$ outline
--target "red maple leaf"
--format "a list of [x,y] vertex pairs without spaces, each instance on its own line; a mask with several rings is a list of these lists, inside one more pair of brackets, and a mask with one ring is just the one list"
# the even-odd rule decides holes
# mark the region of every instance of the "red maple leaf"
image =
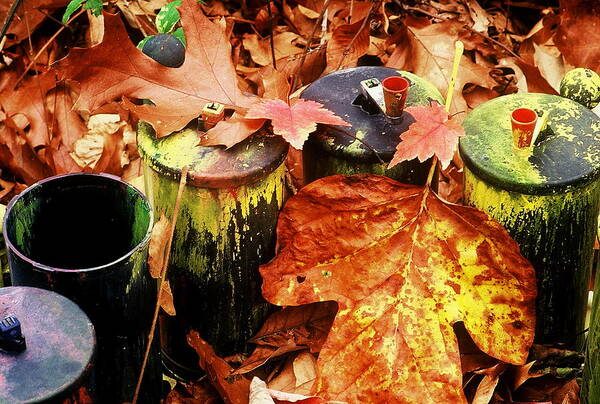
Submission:
[[464,130],[460,124],[454,119],[450,118],[444,107],[437,103],[432,103],[432,106],[423,106],[409,107],[404,110],[413,116],[415,122],[410,125],[408,130],[400,136],[401,141],[398,145],[395,154],[388,167],[389,169],[402,161],[409,160],[416,158],[423,162],[435,154],[442,164],[442,168],[446,168],[452,159],[455,150],[458,144],[458,139],[465,134]]
[[271,119],[274,134],[280,135],[296,149],[301,149],[311,132],[315,131],[318,123],[343,126],[351,126],[349,124],[329,110],[325,109],[323,105],[315,101],[299,99],[293,101],[291,106],[279,99],[265,99],[260,102],[252,105],[249,109],[245,117],[251,119]]

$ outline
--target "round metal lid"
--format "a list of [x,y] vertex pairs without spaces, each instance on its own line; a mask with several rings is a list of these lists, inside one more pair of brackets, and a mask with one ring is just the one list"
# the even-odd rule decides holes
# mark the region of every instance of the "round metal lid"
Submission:
[[327,75],[315,81],[303,91],[301,98],[317,101],[352,125],[351,127],[326,127],[321,126],[319,130],[311,135],[309,141],[318,143],[331,153],[346,159],[368,162],[378,162],[377,158],[371,150],[361,142],[342,132],[347,132],[371,145],[385,161],[390,161],[396,149],[400,136],[414,120],[412,116],[404,111],[400,119],[392,121],[377,109],[365,107],[360,85],[361,81],[376,78],[381,81],[385,78],[391,76],[401,76],[407,79],[410,83],[407,100],[405,106],[429,105],[431,101],[436,101],[443,105],[443,99],[438,90],[429,82],[411,73],[390,68],[364,66],[337,71]]
[[21,324],[22,332],[26,342],[26,349],[20,353],[0,351],[0,403],[24,403],[37,402],[55,397],[77,383],[86,372],[95,351],[95,336],[93,327],[87,316],[75,303],[56,293],[31,287],[0,287],[0,321],[11,315],[16,316]]
[[[505,190],[529,194],[550,194],[563,191],[571,187],[584,185],[598,178],[600,174],[600,119],[592,112],[574,101],[554,95],[527,93],[519,93],[496,98],[483,104],[472,111],[463,123],[466,133],[460,140],[460,153],[467,167],[475,174],[484,180]],[[545,111],[549,113],[546,128],[541,132],[531,154],[516,155],[512,145],[511,112],[520,106],[536,110],[539,114]]]
[[190,166],[187,183],[198,187],[215,188],[230,188],[255,182],[263,178],[281,165],[287,155],[288,145],[280,136],[273,136],[257,133],[228,149],[220,146],[199,146],[199,137],[196,131],[187,129],[162,138],[156,138],[152,126],[142,121],[138,125],[138,149],[145,160],[154,170],[178,180],[183,166]]

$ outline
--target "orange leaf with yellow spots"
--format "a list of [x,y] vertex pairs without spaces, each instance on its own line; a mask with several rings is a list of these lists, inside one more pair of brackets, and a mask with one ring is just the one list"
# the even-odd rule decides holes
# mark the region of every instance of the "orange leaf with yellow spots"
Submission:
[[430,189],[403,185],[386,177],[370,175],[348,176],[337,175],[321,179],[305,187],[285,205],[278,222],[278,254],[274,260],[260,268],[263,279],[263,295],[270,302],[283,306],[333,300],[340,308],[318,359],[319,375],[315,391],[324,398],[356,403],[467,403],[463,394],[458,346],[452,325],[461,320],[475,342],[486,353],[507,363],[524,364],[534,335],[534,304],[536,291],[534,269],[501,225],[479,210],[447,203],[438,198]]

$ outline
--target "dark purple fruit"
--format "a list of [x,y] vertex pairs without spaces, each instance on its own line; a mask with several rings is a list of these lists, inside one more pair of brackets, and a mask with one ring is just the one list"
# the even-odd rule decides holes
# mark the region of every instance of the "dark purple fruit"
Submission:
[[171,35],[165,34],[157,34],[147,40],[143,47],[142,52],[164,66],[176,68],[182,65],[185,59],[185,48],[182,42],[177,38]]

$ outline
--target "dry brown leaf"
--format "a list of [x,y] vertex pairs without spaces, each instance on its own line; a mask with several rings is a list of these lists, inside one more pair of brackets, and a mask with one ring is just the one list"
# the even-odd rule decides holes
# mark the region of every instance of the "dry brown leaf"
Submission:
[[[47,13],[51,13],[55,10],[60,8],[66,6],[69,0],[23,0],[7,32],[10,37],[14,36],[14,39],[9,38],[6,44],[6,48],[12,44],[25,40],[47,16]],[[0,2],[0,24],[3,24],[7,17],[8,12],[14,1],[4,0]]]
[[491,400],[497,385],[498,385],[500,375],[505,371],[508,365],[504,363],[498,363],[492,367],[474,372],[474,373],[483,374],[484,377],[478,386],[477,390],[471,404],[488,404]]
[[323,302],[297,307],[287,307],[271,315],[265,322],[257,335],[248,341],[258,345],[252,354],[233,374],[241,374],[249,372],[264,364],[269,360],[287,353],[308,348],[312,352],[319,352],[330,328],[337,311],[337,305],[333,302]]
[[174,306],[173,297],[172,291],[168,280],[164,280],[161,284],[160,298],[159,302],[160,306],[168,315],[172,316],[176,316],[176,310]]
[[216,126],[207,131],[205,134],[200,137],[199,144],[203,146],[224,145],[228,148],[240,142],[261,128],[266,121],[263,119],[247,119],[241,116],[237,112],[228,119],[218,122]]
[[199,364],[206,372],[212,384],[219,392],[226,404],[247,404],[248,402],[250,381],[242,377],[228,377],[233,369],[229,364],[217,356],[211,346],[201,338],[197,331],[191,331],[187,337],[188,344],[195,349],[199,356]]
[[567,62],[574,67],[584,67],[600,72],[600,3],[595,1],[579,0],[561,0],[560,24],[556,33],[555,42]]
[[[423,28],[413,27],[408,28],[409,33],[410,47],[407,49],[403,47],[396,47],[395,52],[408,53],[404,60],[411,62],[410,70],[429,81],[444,94],[446,94],[451,74],[455,43],[458,39],[463,29],[463,25],[456,21],[447,21],[436,24],[432,24]],[[467,111],[467,105],[462,95],[463,88],[467,83],[475,84],[484,88],[493,88],[497,83],[489,76],[492,66],[483,62],[476,64],[463,55],[459,68],[456,83],[456,90],[451,109],[452,112]],[[396,58],[393,53],[386,66],[404,69],[408,67],[397,64],[403,58]]]
[[[243,41],[244,48],[248,50],[253,61],[260,66],[272,65],[273,61],[272,58],[270,41],[269,37],[259,39],[257,34],[245,34]],[[274,35],[273,40],[276,60],[294,55],[302,52],[303,48],[295,44],[303,44],[302,38],[298,35],[292,32],[284,32],[279,34]]]
[[[307,395],[311,394],[314,385],[316,381],[317,369],[316,360],[312,354],[305,351],[300,353],[296,356],[287,360],[281,372],[272,380],[268,383],[270,389],[289,393]],[[300,372],[296,376],[296,368]]]
[[[127,99],[123,100],[125,106],[140,118],[152,124],[160,137],[182,128],[198,115],[206,103],[213,101],[237,108],[246,108],[256,100],[243,94],[237,86],[235,70],[230,55],[231,47],[223,29],[209,20],[194,0],[183,0],[180,10],[182,24],[187,40],[185,64],[178,68],[169,68],[159,64],[145,55],[132,44],[119,16],[105,13],[105,36],[103,42],[96,47],[83,49],[72,49],[67,58],[61,60],[56,67],[62,79],[78,81],[81,87],[80,97],[77,103],[79,110],[92,111],[113,100],[125,97],[151,100],[157,105],[136,105]],[[202,71],[202,77],[197,76]]]
[[338,26],[332,33],[331,38],[327,44],[327,62],[326,73],[343,68],[356,66],[357,59],[368,52],[370,44],[369,34],[370,28],[368,22],[363,25],[364,19],[351,24],[346,24]]
[[151,276],[156,279],[161,277],[162,272],[164,265],[166,250],[166,246],[168,241],[171,224],[168,218],[163,213],[159,220],[154,223],[149,244],[148,261],[148,265]]

